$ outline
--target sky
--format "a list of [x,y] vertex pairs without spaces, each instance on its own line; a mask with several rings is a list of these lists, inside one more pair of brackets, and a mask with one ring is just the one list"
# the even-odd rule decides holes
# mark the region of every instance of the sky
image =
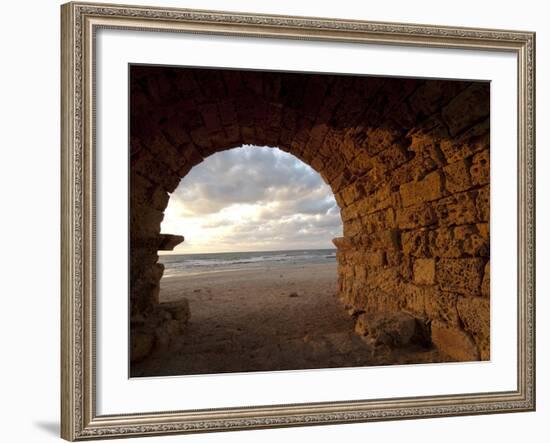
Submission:
[[294,156],[276,148],[245,146],[214,154],[192,169],[182,180],[170,198],[161,227],[161,232],[185,236],[185,241],[173,250],[177,253],[203,253],[335,248],[330,240],[343,234],[339,209],[329,186],[325,184],[319,174]]

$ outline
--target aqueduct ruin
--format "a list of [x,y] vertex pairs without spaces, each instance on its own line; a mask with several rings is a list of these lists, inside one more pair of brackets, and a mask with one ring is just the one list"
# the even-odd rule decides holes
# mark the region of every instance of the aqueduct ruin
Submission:
[[171,249],[184,239],[160,233],[160,225],[170,196],[182,178],[196,165],[211,154],[245,144],[280,147],[314,168],[331,187],[341,210],[345,236],[333,240],[337,248],[339,297],[356,320],[359,332],[371,313],[389,314],[399,312],[412,316],[435,346],[455,360],[489,360],[489,83],[479,82],[409,79],[208,69],[131,66],[131,114],[130,155],[131,159],[130,258],[131,357],[134,361],[147,355],[154,347],[183,332],[188,313],[187,305],[158,305],[159,283],[164,269],[158,262],[158,250]]

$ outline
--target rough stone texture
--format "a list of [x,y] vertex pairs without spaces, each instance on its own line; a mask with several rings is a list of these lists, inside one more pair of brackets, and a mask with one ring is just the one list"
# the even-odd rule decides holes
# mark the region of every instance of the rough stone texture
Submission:
[[406,207],[420,203],[439,199],[442,195],[442,182],[441,173],[438,171],[434,171],[421,180],[403,184],[400,188],[402,203],[404,207]]
[[445,180],[445,185],[447,192],[454,193],[464,191],[472,187],[472,181],[470,173],[469,161],[464,159],[448,165],[443,168]]
[[451,357],[459,361],[474,361],[480,359],[480,351],[470,335],[462,329],[458,327],[451,327],[440,321],[436,320],[431,323],[431,337],[432,341],[438,348],[443,349]]
[[425,302],[426,313],[427,317],[433,320],[438,320],[450,326],[459,327],[459,320],[457,306],[458,297],[457,294],[434,290],[427,295]]
[[[184,330],[184,321],[158,304],[159,282],[164,269],[157,262],[159,249],[173,245],[159,230],[169,195],[190,170],[210,154],[246,144],[277,147],[296,156],[319,172],[332,189],[341,211],[345,237],[336,240],[338,268],[339,298],[354,316],[361,312],[389,317],[402,312],[431,327],[433,343],[454,359],[488,358],[490,152],[489,147],[489,83],[263,72],[131,66],[130,178],[131,182],[130,211],[130,278],[132,353],[140,354]],[[485,309],[473,309],[475,298],[486,300]],[[155,336],[152,344],[139,334]]]
[[151,334],[145,333],[133,333],[131,339],[131,356],[132,362],[137,362],[142,360],[151,353],[152,350],[155,343],[155,336]]
[[484,185],[489,183],[490,176],[489,165],[489,150],[488,149],[476,154],[472,158],[472,165],[470,169],[470,173],[472,178],[472,183],[476,185]]
[[425,327],[414,316],[401,312],[388,313],[390,314],[370,313],[364,313],[359,315],[356,323],[356,333],[365,338],[375,346],[385,345],[391,347],[398,347],[413,344],[427,344]]
[[164,251],[169,250],[173,250],[175,246],[176,246],[184,241],[184,237],[182,236],[167,234],[160,234],[160,243],[158,247],[158,250],[162,250]]
[[471,334],[478,348],[483,360],[488,360],[490,357],[490,329],[489,325],[490,313],[490,303],[487,298],[469,297],[464,297],[460,296],[457,302],[457,311],[465,330]]
[[431,285],[435,283],[435,259],[418,259],[414,261],[413,269],[414,283],[420,285]]
[[440,259],[437,264],[436,269],[436,274],[439,288],[444,291],[456,292],[468,295],[480,295],[485,264],[483,258],[462,258],[458,259]]
[[481,291],[483,296],[485,297],[489,297],[490,293],[490,270],[489,261],[486,265],[484,272],[484,276],[482,282]]

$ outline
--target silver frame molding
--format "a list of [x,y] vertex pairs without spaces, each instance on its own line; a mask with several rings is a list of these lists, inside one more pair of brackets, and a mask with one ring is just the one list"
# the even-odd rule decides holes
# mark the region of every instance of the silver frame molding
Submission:
[[[256,14],[81,3],[62,4],[61,73],[62,77],[61,118],[62,159],[61,194],[62,267],[61,334],[61,436],[70,441],[102,438],[281,427],[527,411],[535,410],[535,34],[531,32],[372,22],[319,18],[262,15]],[[518,59],[518,377],[516,391],[389,399],[178,411],[162,411],[143,414],[97,415],[95,405],[95,279],[94,84],[94,32],[100,28],[177,32],[348,42],[503,51],[515,53]]]

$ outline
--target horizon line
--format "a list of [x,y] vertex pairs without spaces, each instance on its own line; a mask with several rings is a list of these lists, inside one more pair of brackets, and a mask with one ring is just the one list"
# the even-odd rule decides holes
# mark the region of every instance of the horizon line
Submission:
[[158,255],[187,255],[210,254],[221,254],[225,253],[229,254],[234,253],[243,253],[266,252],[277,252],[300,251],[312,251],[329,250],[333,250],[331,249],[338,250],[334,247],[332,248],[305,248],[291,249],[269,250],[261,250],[239,251],[229,251],[207,252],[190,252],[168,251],[158,251]]

